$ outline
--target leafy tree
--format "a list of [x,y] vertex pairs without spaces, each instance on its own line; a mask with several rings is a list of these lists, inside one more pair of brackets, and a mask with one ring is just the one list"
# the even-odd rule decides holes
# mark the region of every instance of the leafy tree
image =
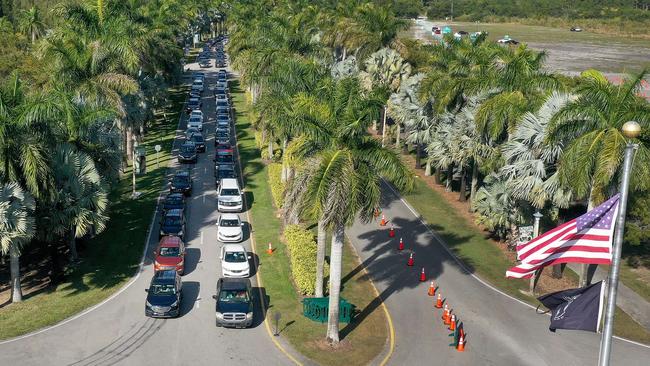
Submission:
[[23,32],[31,37],[31,43],[34,44],[38,38],[40,38],[44,35],[45,31],[45,25],[42,20],[40,15],[40,11],[36,7],[32,6],[30,9],[22,11],[19,21],[19,29]]

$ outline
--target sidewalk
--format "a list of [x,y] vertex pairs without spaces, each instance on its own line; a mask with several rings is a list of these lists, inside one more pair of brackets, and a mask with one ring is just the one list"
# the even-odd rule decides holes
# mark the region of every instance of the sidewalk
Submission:
[[[618,282],[617,305],[634,320],[646,329],[650,331],[650,303],[627,286],[621,281]],[[599,266],[598,266],[594,273],[590,273],[591,276],[590,281],[592,283],[604,280],[608,277],[608,272]],[[566,265],[576,273],[580,273],[580,264],[576,263],[571,263]]]

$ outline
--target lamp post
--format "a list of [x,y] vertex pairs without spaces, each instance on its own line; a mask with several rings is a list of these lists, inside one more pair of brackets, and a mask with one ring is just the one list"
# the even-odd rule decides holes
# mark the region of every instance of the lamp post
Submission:
[[138,198],[138,195],[136,189],[136,149],[138,145],[137,138],[136,140],[135,135],[133,135],[132,138],[133,142],[132,153],[132,198],[134,199]]
[[629,121],[624,124],[622,128],[622,133],[628,140],[625,148],[622,177],[619,189],[620,196],[612,252],[612,262],[608,279],[607,306],[605,311],[604,326],[600,345],[599,366],[608,366],[611,356],[611,348],[614,318],[620,265],[620,259],[622,248],[626,215],[630,175],[635,150],[638,149],[638,144],[633,143],[632,140],[640,135],[641,127],[637,122]]

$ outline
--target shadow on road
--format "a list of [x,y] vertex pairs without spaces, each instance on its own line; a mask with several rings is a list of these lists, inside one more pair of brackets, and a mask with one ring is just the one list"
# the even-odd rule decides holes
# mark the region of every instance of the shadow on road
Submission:
[[180,313],[179,317],[182,317],[190,313],[195,306],[196,301],[199,300],[200,286],[200,282],[190,281],[183,281],[182,286],[182,299],[181,304]]
[[201,249],[199,248],[189,247],[191,248],[186,248],[185,262],[185,266],[184,275],[192,273],[200,262],[201,256]]

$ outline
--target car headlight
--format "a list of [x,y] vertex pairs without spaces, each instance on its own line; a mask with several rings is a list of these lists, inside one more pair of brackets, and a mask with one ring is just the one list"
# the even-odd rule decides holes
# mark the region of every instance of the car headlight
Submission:
[[183,230],[179,231],[177,235],[179,236],[183,236],[184,232],[183,234]]
[[176,301],[170,305],[173,309],[174,308],[178,306],[178,301]]
[[216,318],[220,320],[223,320],[223,314],[219,312],[216,312]]
[[152,303],[151,305],[147,300],[146,302],[146,306],[149,308],[153,307]]
[[162,230],[160,230],[160,235],[164,235],[166,233]]
[[249,320],[251,320],[253,317],[253,312],[248,312],[246,315],[246,319]]

